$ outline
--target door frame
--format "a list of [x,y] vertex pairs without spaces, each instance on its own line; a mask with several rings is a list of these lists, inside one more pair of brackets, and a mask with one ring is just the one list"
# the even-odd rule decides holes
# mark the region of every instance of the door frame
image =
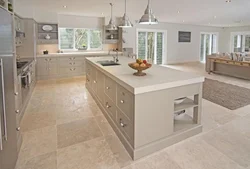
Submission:
[[[157,29],[145,29],[137,28],[136,31],[136,54],[138,58],[138,32],[148,32],[163,33],[163,50],[162,61],[162,65],[166,65],[167,63],[167,30]],[[147,49],[146,52],[147,54]],[[155,49],[156,51],[156,48]]]
[[200,60],[201,48],[201,35],[204,34],[213,34],[217,35],[217,40],[216,41],[217,45],[216,46],[216,50],[218,53],[219,45],[219,32],[200,32],[200,36],[199,47],[199,62],[203,63],[206,63],[206,57],[204,60],[204,62],[203,62]]

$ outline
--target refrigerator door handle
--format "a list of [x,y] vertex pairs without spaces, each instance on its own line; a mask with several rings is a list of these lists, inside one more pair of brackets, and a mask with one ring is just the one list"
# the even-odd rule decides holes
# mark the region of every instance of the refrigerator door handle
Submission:
[[0,59],[1,65],[0,63],[1,68],[1,72],[2,88],[2,99],[3,109],[3,113],[4,129],[4,138],[7,142],[8,139],[7,134],[7,123],[6,119],[7,121],[6,116],[5,98],[5,94],[4,79],[3,64],[3,60],[2,58]]

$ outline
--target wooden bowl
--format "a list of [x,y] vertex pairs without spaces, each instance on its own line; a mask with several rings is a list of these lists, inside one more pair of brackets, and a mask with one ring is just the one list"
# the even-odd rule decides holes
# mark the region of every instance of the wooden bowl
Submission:
[[145,67],[135,67],[134,64],[136,63],[130,63],[128,64],[129,66],[130,67],[135,70],[137,70],[137,72],[136,72],[132,75],[139,76],[144,76],[147,74],[143,72],[142,71],[147,69],[151,67],[153,65],[148,63],[148,65],[147,63]]

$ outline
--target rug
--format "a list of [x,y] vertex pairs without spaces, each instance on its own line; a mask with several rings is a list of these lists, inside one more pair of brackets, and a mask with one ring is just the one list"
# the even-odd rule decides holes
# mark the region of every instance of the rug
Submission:
[[250,89],[245,88],[234,85],[229,84],[217,81],[217,80],[208,79],[206,78],[204,83],[203,86],[203,98],[207,100],[227,108],[231,110],[235,110],[242,107],[246,106],[250,104]]

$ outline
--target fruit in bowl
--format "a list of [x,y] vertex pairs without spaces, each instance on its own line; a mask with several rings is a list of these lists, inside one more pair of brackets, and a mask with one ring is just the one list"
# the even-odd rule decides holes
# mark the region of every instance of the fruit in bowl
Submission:
[[151,67],[152,65],[153,64],[149,64],[146,60],[139,59],[138,60],[137,58],[135,63],[129,63],[128,65],[133,69],[137,70],[137,72],[133,74],[136,76],[144,76],[147,74],[143,72],[142,71],[147,69]]

